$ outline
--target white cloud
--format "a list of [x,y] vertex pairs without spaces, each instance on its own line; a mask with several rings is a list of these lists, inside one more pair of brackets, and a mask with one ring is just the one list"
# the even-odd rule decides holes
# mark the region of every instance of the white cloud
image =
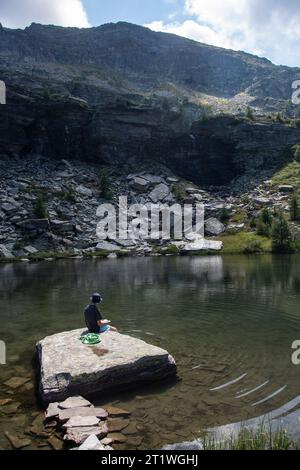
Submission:
[[44,24],[53,24],[61,26],[89,27],[88,17],[81,0],[1,0],[0,21],[4,26],[11,28],[23,28],[29,25],[33,22]]
[[238,50],[242,50],[267,57],[276,63],[284,63],[288,65],[300,66],[299,52],[300,48],[300,9],[299,0],[189,0],[185,0],[185,9],[184,13],[187,19],[181,23],[157,21],[148,25],[152,30],[169,32],[210,44]]

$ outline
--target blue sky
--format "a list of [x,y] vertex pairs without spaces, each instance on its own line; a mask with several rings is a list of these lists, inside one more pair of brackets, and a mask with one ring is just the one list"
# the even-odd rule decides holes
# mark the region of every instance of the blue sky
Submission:
[[184,0],[111,0],[107,1],[91,0],[83,0],[83,3],[87,12],[90,23],[94,26],[109,22],[126,21],[138,24],[148,24],[158,20],[168,22],[170,18],[168,18],[178,11],[177,20],[183,17],[182,13],[184,8]]
[[4,26],[12,28],[24,28],[33,22],[83,28],[98,25],[109,22],[126,21],[146,26],[155,31],[169,32],[201,42],[229,49],[241,50],[261,56],[266,57],[275,63],[300,67],[300,0],[0,0],[0,21]]

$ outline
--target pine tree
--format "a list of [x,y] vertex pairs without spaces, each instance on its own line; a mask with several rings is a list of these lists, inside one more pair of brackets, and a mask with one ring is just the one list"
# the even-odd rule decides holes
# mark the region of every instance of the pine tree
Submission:
[[109,200],[112,198],[111,185],[109,177],[106,171],[102,171],[100,175],[100,189],[102,197]]
[[295,146],[295,148],[294,157],[297,162],[300,162],[300,145],[299,145]]
[[42,197],[39,197],[37,200],[33,211],[35,216],[39,219],[43,219],[47,218],[48,214],[47,213],[47,209],[45,205]]
[[254,116],[253,109],[249,106],[248,105],[246,113],[246,117],[250,120],[254,120]]
[[298,221],[299,219],[300,214],[299,213],[299,204],[298,199],[296,194],[294,194],[290,202],[290,215],[291,221]]
[[284,215],[280,213],[277,218],[274,222],[272,228],[272,247],[274,252],[278,252],[280,253],[287,252],[291,251],[291,246],[292,242],[291,233],[289,228],[288,223]]

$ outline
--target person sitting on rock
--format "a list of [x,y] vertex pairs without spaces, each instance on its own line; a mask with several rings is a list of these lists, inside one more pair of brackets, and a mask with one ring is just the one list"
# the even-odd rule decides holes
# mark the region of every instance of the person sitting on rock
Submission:
[[84,310],[84,314],[86,325],[90,333],[97,333],[95,334],[104,333],[110,331],[117,331],[117,329],[110,325],[110,321],[102,318],[101,314],[97,306],[99,304],[102,302],[102,296],[98,293],[96,293],[91,296],[90,303]]

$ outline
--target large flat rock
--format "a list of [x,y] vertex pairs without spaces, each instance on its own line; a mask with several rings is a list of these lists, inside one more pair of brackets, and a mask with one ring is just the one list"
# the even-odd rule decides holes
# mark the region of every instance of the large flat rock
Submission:
[[38,343],[37,347],[40,363],[40,393],[44,401],[51,402],[64,399],[76,395],[87,395],[99,392],[116,390],[121,387],[130,386],[159,380],[169,376],[176,375],[176,365],[174,359],[167,351],[135,338],[114,332],[109,332],[101,335],[101,343],[92,347],[82,344],[78,338],[87,331],[82,329],[61,333],[47,337]]

